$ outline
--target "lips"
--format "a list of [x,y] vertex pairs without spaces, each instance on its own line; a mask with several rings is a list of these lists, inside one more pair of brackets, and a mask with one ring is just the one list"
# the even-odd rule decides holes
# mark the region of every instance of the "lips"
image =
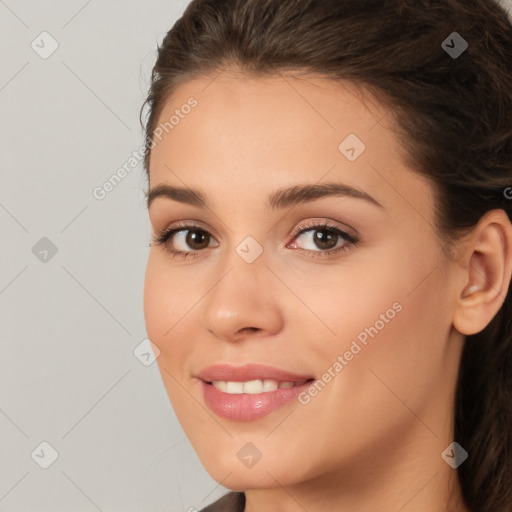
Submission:
[[295,402],[296,406],[298,402],[295,398],[309,386],[314,377],[310,375],[294,373],[274,367],[253,364],[240,367],[235,367],[228,365],[217,365],[206,368],[197,375],[201,382],[205,404],[217,415],[234,421],[251,421],[261,418],[283,406]]
[[269,366],[256,364],[249,364],[244,366],[238,367],[231,366],[226,364],[209,366],[200,372],[197,377],[205,382],[210,383],[216,381],[220,381],[243,382],[257,380],[275,380],[279,382],[300,382],[309,380],[315,377],[310,374],[301,374],[289,372],[285,370]]

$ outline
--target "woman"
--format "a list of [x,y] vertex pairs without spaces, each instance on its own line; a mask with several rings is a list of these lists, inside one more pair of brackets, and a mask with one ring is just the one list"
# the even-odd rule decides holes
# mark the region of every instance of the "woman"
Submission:
[[204,511],[321,511],[510,512],[512,508],[512,414],[511,410],[512,300],[509,290],[512,262],[512,28],[505,10],[492,0],[194,0],[160,45],[147,101],[145,166],[149,182],[148,207],[153,233],[145,280],[145,313],[148,335],[160,351],[158,363],[166,390],[182,427],[210,476],[232,491]]

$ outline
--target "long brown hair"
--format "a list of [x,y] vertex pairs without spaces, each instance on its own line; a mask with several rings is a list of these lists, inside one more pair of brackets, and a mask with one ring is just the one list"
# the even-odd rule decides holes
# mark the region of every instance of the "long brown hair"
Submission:
[[[486,212],[492,209],[504,209],[512,219],[512,24],[506,11],[494,0],[194,0],[163,39],[152,74],[149,93],[141,109],[141,121],[145,107],[149,108],[145,126],[146,151],[144,164],[148,177],[153,135],[162,110],[179,84],[194,77],[215,74],[232,64],[244,72],[259,75],[270,75],[285,71],[316,74],[337,80],[348,80],[369,90],[386,105],[396,118],[407,162],[411,168],[431,179],[437,188],[436,207],[437,231],[442,238],[455,240],[464,230],[471,229]],[[456,395],[454,439],[469,452],[469,457],[457,470],[465,502],[472,512],[512,512],[512,298],[510,290],[499,312],[482,332],[466,337]],[[456,46],[453,38],[461,36],[468,47],[459,56],[446,51]]]

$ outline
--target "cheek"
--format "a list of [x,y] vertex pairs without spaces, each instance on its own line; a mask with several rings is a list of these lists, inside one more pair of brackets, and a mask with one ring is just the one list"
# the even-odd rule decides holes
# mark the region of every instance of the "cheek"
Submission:
[[[383,446],[396,447],[406,438],[407,431],[419,423],[412,411],[423,418],[425,409],[435,397],[436,391],[443,379],[443,353],[441,339],[444,327],[426,321],[424,299],[415,297],[398,297],[402,307],[384,327],[376,321],[397,296],[392,293],[383,299],[369,298],[363,311],[351,303],[351,309],[344,309],[348,319],[344,322],[338,321],[340,335],[337,342],[317,349],[315,353],[309,354],[311,360],[315,360],[325,385],[298,410],[295,419],[306,425],[314,418],[314,427],[300,435],[308,437],[309,452],[317,455],[308,471],[325,471],[328,467],[336,468],[342,460],[355,463],[365,454],[377,453]],[[435,438],[425,426],[424,433],[426,442]],[[366,344],[362,343],[356,336],[361,333],[366,334]],[[317,429],[321,429],[322,436],[314,435]],[[290,450],[290,460],[297,456]],[[432,423],[432,427],[436,432],[439,426]],[[342,356],[344,363],[339,363],[338,356]],[[435,301],[431,300],[429,306],[435,307]],[[285,442],[280,451],[288,449]],[[335,376],[328,375],[329,368]],[[346,350],[351,358],[346,358]],[[337,361],[341,366],[335,366]]]
[[[185,296],[190,288],[180,281],[177,271],[171,269],[163,256],[151,249],[147,264],[144,285],[144,312],[147,335],[160,350],[160,354],[156,361],[161,375],[162,381],[173,407],[177,413],[184,407],[191,405],[190,396],[184,395],[183,390],[179,383],[184,381],[182,362],[188,355],[184,352],[190,344],[178,342],[177,336],[187,338],[178,322],[186,313],[186,310],[180,311],[187,305],[192,303]],[[188,417],[190,414],[177,414],[179,418]]]
[[[385,411],[387,407],[407,410],[394,393],[411,406],[421,407],[442,375],[444,368],[443,360],[451,323],[449,305],[443,291],[443,278],[435,263],[435,254],[409,259],[409,265],[404,265],[404,258],[395,252],[387,263],[378,258],[373,266],[365,265],[364,271],[356,268],[345,268],[338,273],[316,277],[308,295],[317,317],[324,322],[317,327],[326,333],[322,336],[314,335],[308,349],[308,359],[316,370],[317,376],[324,376],[329,383],[319,392],[324,398],[312,398],[311,406],[318,409],[311,415],[326,418],[327,411],[342,420],[349,406],[354,421],[358,410],[364,418],[370,410],[381,411],[380,416],[386,417]],[[306,291],[308,282],[304,280],[302,284]]]
[[153,248],[150,252],[146,268],[144,287],[144,312],[148,334],[153,334],[155,341],[167,339],[172,337],[172,329],[178,318],[186,314],[186,305],[191,303],[187,298],[193,288],[183,280],[178,269],[172,268],[167,260],[168,257],[162,254],[160,248]]
[[185,282],[178,270],[170,268],[163,255],[157,253],[156,249],[150,252],[146,269],[144,285],[144,313],[147,335],[160,348],[160,355],[157,361],[174,373],[174,367],[179,367],[180,359],[184,357],[183,352],[190,343],[181,343],[177,336],[186,339],[188,334],[183,332],[183,327],[187,323],[180,320],[185,320],[191,304],[197,301],[193,296],[193,288]]

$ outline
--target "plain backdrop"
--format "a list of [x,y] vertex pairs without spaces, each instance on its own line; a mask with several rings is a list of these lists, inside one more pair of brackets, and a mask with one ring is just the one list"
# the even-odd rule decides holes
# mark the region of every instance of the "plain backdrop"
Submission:
[[[187,1],[176,0],[126,1],[88,0],[72,1],[0,0],[0,344],[0,511],[7,512],[190,512],[201,509],[227,491],[207,475],[177,422],[164,389],[156,363],[148,364],[142,297],[150,230],[144,200],[146,182],[141,163],[129,164],[130,158],[143,144],[138,112],[145,98],[158,44],[183,11]],[[100,200],[93,191],[103,185],[123,165],[131,171]],[[511,8],[511,0],[502,2]]]

